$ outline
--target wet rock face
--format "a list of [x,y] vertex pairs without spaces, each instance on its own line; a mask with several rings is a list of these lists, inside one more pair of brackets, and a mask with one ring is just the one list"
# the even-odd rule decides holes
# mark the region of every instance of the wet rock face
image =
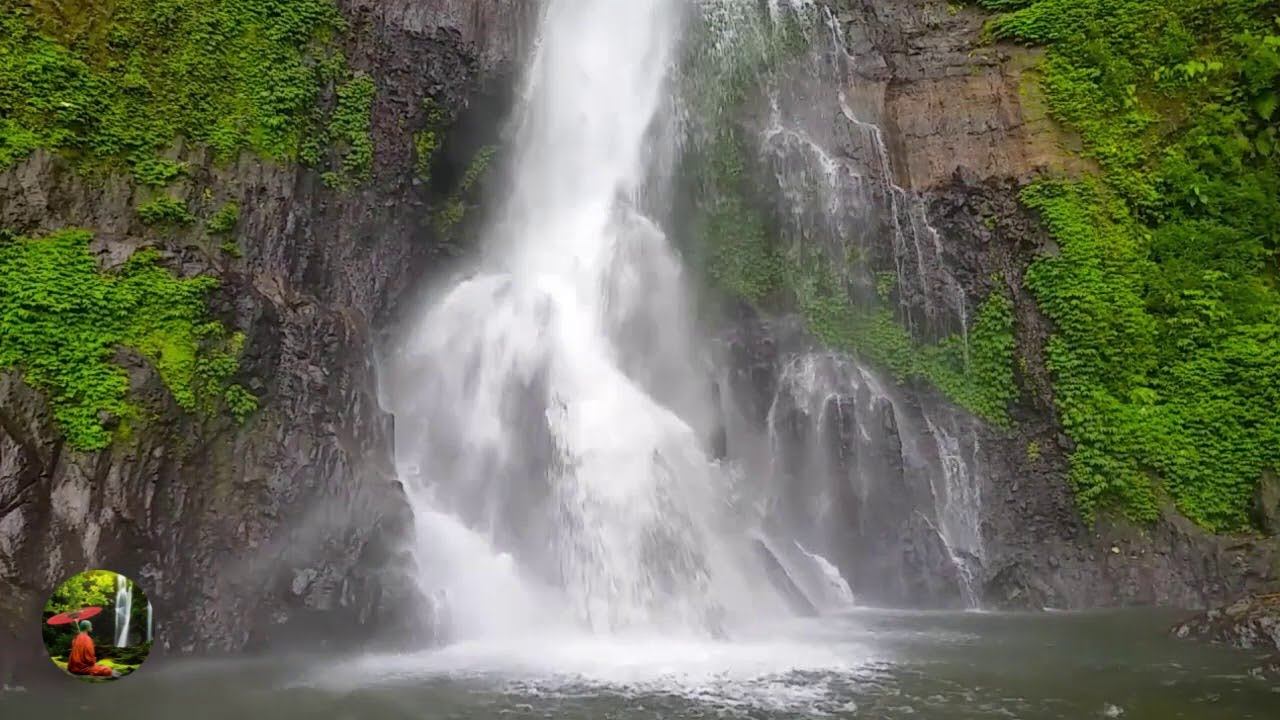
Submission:
[[1258,650],[1269,654],[1275,671],[1280,673],[1280,593],[1246,597],[1228,606],[1211,609],[1172,628],[1171,633],[1176,638],[1190,638],[1222,643],[1246,650]]
[[953,173],[962,168],[982,178],[1003,177],[1025,179],[1045,170],[1074,173],[1090,166],[1061,149],[1079,144],[1049,119],[1039,98],[1037,86],[1023,75],[1038,58],[1035,51],[1011,44],[985,45],[977,42],[987,15],[971,7],[927,0],[886,3],[869,0],[828,0],[835,23],[842,31],[853,81],[846,93],[854,103],[869,108],[866,120],[884,127],[892,153],[896,184],[912,190],[926,190],[946,184]]
[[970,557],[982,554],[977,538],[955,533],[962,500],[947,496],[945,461],[968,463],[974,459],[950,457],[939,441],[950,431],[960,435],[968,420],[937,407],[921,407],[914,397],[853,360],[822,349],[790,319],[768,320],[740,308],[734,327],[720,340],[721,367],[725,368],[719,393],[727,420],[726,460],[740,469],[759,507],[767,508],[761,521],[763,532],[783,543],[795,543],[806,553],[816,553],[834,564],[860,603],[890,606],[964,607],[973,601],[968,574]]
[[[790,462],[799,487],[820,475],[845,523],[826,534],[833,555],[862,588],[879,585],[886,603],[948,604],[966,583],[984,606],[1018,608],[1069,608],[1145,604],[1200,607],[1253,591],[1280,575],[1280,544],[1262,538],[1216,538],[1171,512],[1153,527],[1140,529],[1106,518],[1088,526],[1080,517],[1066,477],[1072,447],[1057,418],[1045,349],[1053,329],[1024,285],[1025,270],[1035,257],[1059,251],[1038,218],[1019,203],[1020,190],[1042,173],[1080,174],[1091,165],[1069,151],[1077,142],[1047,117],[1035,83],[1025,72],[1037,58],[1025,48],[980,42],[983,13],[930,0],[827,0],[818,4],[823,26],[808,36],[810,51],[785,61],[782,80],[739,121],[759,139],[757,173],[787,243],[810,252],[817,247],[838,267],[855,266],[844,279],[852,301],[875,301],[877,275],[895,275],[892,297],[906,326],[924,340],[955,334],[992,291],[1014,299],[1018,401],[1009,411],[1015,430],[1005,431],[946,416],[956,411],[928,387],[892,387],[895,431],[881,433],[867,408],[851,415],[860,387],[851,381],[834,390],[829,411],[779,414],[793,445],[825,434],[822,468]],[[762,323],[741,313],[729,317],[730,394],[760,418],[783,392],[787,362],[814,349],[793,320]],[[927,480],[912,479],[911,462],[864,472],[879,489],[897,487],[897,498],[868,501],[835,476],[871,458],[850,428],[858,425],[888,452],[919,459]],[[979,499],[977,515],[944,523],[948,483]],[[1273,484],[1264,483],[1254,505],[1263,525],[1280,516]],[[937,461],[938,447],[961,463]],[[865,575],[878,563],[882,567],[873,583]],[[931,417],[933,433],[918,424]]]
[[315,172],[244,157],[230,166],[216,166],[202,149],[178,144],[171,153],[190,164],[192,177],[175,191],[198,207],[203,193],[212,192],[214,207],[234,199],[242,209],[236,235],[244,258],[231,259],[197,231],[156,233],[138,222],[135,189],[122,180],[88,183],[62,159],[40,152],[0,176],[0,227],[29,235],[75,225],[96,231],[92,247],[104,267],[116,267],[141,246],[158,246],[165,264],[180,275],[210,274],[222,282],[212,301],[215,316],[247,335],[240,380],[260,398],[260,410],[243,427],[226,418],[196,419],[180,411],[145,360],[123,355],[135,397],[157,416],[105,451],[85,454],[66,446],[53,424],[47,401],[13,373],[0,374],[0,682],[25,669],[42,669],[37,621],[45,596],[59,581],[86,568],[105,567],[128,574],[144,586],[156,609],[157,651],[187,653],[234,651],[303,642],[334,647],[390,629],[411,593],[403,579],[403,539],[411,521],[392,463],[392,419],[380,409],[371,357],[376,325],[385,322],[406,290],[437,263],[439,248],[430,213],[441,198],[414,177],[413,132],[423,124],[425,97],[462,115],[470,103],[501,96],[509,62],[520,46],[527,7],[439,0],[379,3],[350,0],[340,4],[350,24],[347,53],[353,67],[370,73],[378,89],[373,111],[374,171],[370,184],[344,193],[325,187]]

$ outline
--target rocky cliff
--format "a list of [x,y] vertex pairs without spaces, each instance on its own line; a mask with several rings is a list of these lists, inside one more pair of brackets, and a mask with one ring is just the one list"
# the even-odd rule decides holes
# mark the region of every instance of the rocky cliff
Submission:
[[[1035,80],[1041,51],[981,39],[985,13],[937,0],[803,2],[820,17],[781,67],[783,81],[745,103],[733,121],[747,145],[754,199],[767,209],[769,233],[850,269],[839,299],[891,303],[893,325],[870,323],[877,343],[891,337],[893,349],[841,346],[839,332],[822,332],[830,296],[766,303],[775,288],[734,275],[739,296],[720,333],[725,371],[718,381],[728,426],[717,448],[752,467],[754,447],[777,449],[779,462],[755,469],[784,476],[779,522],[806,527],[805,541],[835,560],[863,600],[896,604],[1068,607],[1150,603],[1196,606],[1270,584],[1280,575],[1277,544],[1252,535],[1212,535],[1168,507],[1148,526],[1102,515],[1094,524],[1084,521],[1066,478],[1073,444],[1060,422],[1044,348],[1055,329],[1027,289],[1024,276],[1034,256],[1055,253],[1055,241],[1018,193],[1043,175],[1084,176],[1098,169],[1078,153],[1082,141],[1052,122]],[[453,231],[475,156],[496,142],[509,94],[510,61],[526,47],[535,3],[497,0],[343,0],[342,44],[351,67],[373,79],[370,179],[353,187],[327,182],[320,171],[244,153],[227,163],[201,145],[177,140],[165,156],[191,169],[171,190],[202,216],[237,202],[236,254],[202,226],[160,232],[134,212],[145,191],[124,176],[86,177],[62,154],[39,149],[0,174],[0,229],[32,237],[71,226],[93,229],[92,251],[101,269],[120,268],[139,247],[158,248],[162,266],[182,276],[211,275],[221,281],[211,300],[216,319],[246,336],[237,381],[259,398],[259,409],[242,425],[229,416],[198,416],[179,407],[150,363],[124,350],[115,359],[151,419],[100,452],[73,449],[54,425],[48,399],[14,371],[0,375],[0,617],[0,682],[38,651],[34,618],[47,590],[68,574],[96,565],[127,573],[143,585],[154,603],[161,642],[172,653],[249,650],[305,637],[367,638],[386,628],[411,592],[403,581],[400,542],[409,520],[392,467],[392,420],[378,405],[370,351],[408,289],[461,249]],[[1012,347],[1010,387],[974,388],[939,370],[986,315],[994,294],[1006,299]]]
[[[767,288],[751,306],[736,305],[723,336],[735,395],[749,400],[727,411],[746,415],[746,423],[781,446],[808,447],[809,457],[822,456],[823,492],[836,500],[838,518],[817,542],[835,557],[861,597],[891,603],[955,604],[966,594],[985,607],[1083,607],[1154,604],[1198,607],[1272,585],[1280,578],[1278,542],[1253,534],[1218,535],[1205,531],[1165,502],[1156,521],[1144,525],[1106,512],[1086,523],[1066,477],[1074,444],[1061,425],[1045,348],[1055,329],[1026,285],[1026,273],[1035,258],[1059,252],[1039,217],[1019,199],[1024,188],[1041,177],[1088,177],[1099,169],[1080,153],[1081,140],[1049,117],[1038,79],[1042,51],[984,37],[988,14],[970,7],[928,0],[888,3],[841,0],[801,6],[803,42],[790,42],[775,75],[736,117],[760,196],[773,204],[768,222],[782,238],[781,255],[826,257],[845,304],[892,304],[896,322],[859,331],[869,321],[854,315],[838,333],[826,329],[831,315],[819,302],[815,313],[812,287],[825,281],[803,269],[782,272],[798,319],[779,312],[777,279],[730,285]],[[927,359],[952,336],[972,348],[983,304],[994,294],[1010,298],[1015,390],[998,413],[955,413],[949,397],[980,411],[992,407],[970,402]],[[814,367],[815,339],[793,329],[799,323],[847,348],[863,381],[808,378],[809,408],[792,400],[796,367]],[[947,514],[968,511],[980,538],[949,530]],[[961,468],[968,496],[957,501],[950,468]],[[789,439],[777,435],[778,412],[788,412]]]
[[[166,156],[190,168],[170,193],[197,210],[239,204],[234,253],[219,250],[220,238],[202,227],[159,230],[142,222],[136,210],[145,190],[123,176],[89,177],[62,155],[40,150],[0,174],[0,228],[31,237],[74,226],[95,232],[90,248],[103,270],[117,268],[139,248],[158,248],[163,266],[182,276],[208,275],[221,281],[210,301],[215,317],[246,336],[237,379],[259,399],[259,409],[242,424],[222,415],[199,416],[179,408],[148,361],[122,350],[115,362],[128,369],[130,391],[150,417],[102,451],[76,450],[58,432],[46,397],[28,386],[19,371],[0,374],[0,490],[0,682],[40,654],[36,619],[45,596],[60,580],[85,568],[104,567],[127,574],[142,585],[155,605],[158,650],[183,653],[250,650],[298,640],[334,645],[375,636],[410,595],[399,569],[402,536],[409,520],[392,464],[392,419],[379,408],[371,358],[375,330],[407,288],[455,250],[432,218],[449,200],[472,153],[496,137],[512,60],[527,32],[531,3],[355,0],[339,4],[347,25],[340,41],[350,67],[373,78],[371,179],[355,188],[330,187],[316,170],[243,153],[232,162],[217,161],[205,147],[177,140]],[[428,127],[442,136],[427,178],[414,136]]]

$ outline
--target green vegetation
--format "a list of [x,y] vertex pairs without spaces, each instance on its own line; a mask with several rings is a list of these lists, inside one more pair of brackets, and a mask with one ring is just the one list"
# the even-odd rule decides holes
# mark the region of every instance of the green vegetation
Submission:
[[436,214],[436,229],[443,238],[450,238],[454,229],[464,220],[468,207],[468,200],[474,193],[484,175],[487,171],[498,149],[496,146],[484,146],[476,153],[455,190],[446,201],[444,206]]
[[185,163],[176,162],[160,158],[143,158],[134,163],[132,169],[133,176],[138,183],[153,187],[162,187],[170,183],[187,172],[187,167]]
[[[75,159],[83,170],[128,168],[140,183],[161,187],[185,171],[179,164],[155,158],[179,137],[209,146],[221,161],[247,150],[273,159],[304,159],[302,150],[325,126],[318,108],[326,87],[349,76],[344,59],[331,42],[345,24],[332,0],[0,0],[0,170],[41,147]],[[365,179],[372,156],[367,119],[373,88],[368,78],[355,78],[340,86],[328,136],[341,146],[335,180],[347,184]]]
[[161,195],[138,207],[137,211],[142,221],[149,225],[165,224],[178,225],[187,225],[192,223],[195,219],[184,202],[168,196]]
[[338,170],[327,172],[323,175],[325,183],[331,187],[346,189],[367,181],[371,174],[374,148],[370,133],[372,106],[376,88],[371,78],[359,75],[339,86],[337,92],[337,104],[328,128],[327,137],[336,147],[336,152],[340,158]]
[[432,99],[423,100],[423,109],[426,116],[426,126],[414,134],[415,156],[415,166],[416,174],[423,182],[430,183],[432,163],[443,142],[442,135],[450,120],[448,113]]
[[206,229],[213,234],[223,234],[232,232],[239,220],[239,205],[234,202],[229,202],[224,205],[210,217],[206,225]]
[[117,573],[103,570],[90,570],[71,577],[55,589],[46,602],[45,613],[51,615],[80,609],[84,607],[95,606],[102,607],[111,604],[116,593]]
[[155,251],[138,251],[118,273],[101,273],[88,247],[90,232],[69,229],[43,238],[10,237],[0,241],[0,327],[0,369],[19,369],[31,386],[48,394],[55,419],[71,445],[84,450],[103,449],[111,443],[113,419],[123,425],[141,416],[141,410],[128,401],[129,376],[114,360],[118,348],[131,348],[153,363],[179,406],[188,412],[213,413],[223,406],[242,421],[256,409],[256,399],[233,381],[244,337],[207,318],[206,296],[218,283],[210,277],[179,279],[158,265]]
[[992,36],[1048,46],[1040,78],[1053,116],[1082,135],[1086,153],[1103,168],[1100,177],[1076,181],[1046,180],[1025,191],[1024,202],[1039,211],[1061,248],[1061,254],[1039,259],[1031,266],[1026,283],[1058,330],[1047,348],[1061,420],[1077,446],[1071,460],[1071,480],[1085,514],[1113,506],[1142,521],[1156,518],[1160,496],[1169,495],[1183,514],[1219,532],[1247,527],[1251,496],[1264,471],[1280,467],[1280,189],[1280,16],[1280,5],[1268,0],[979,0],[986,8],[1003,12],[988,24]]
[[715,138],[712,144],[696,156],[697,172],[708,183],[695,227],[696,250],[704,255],[696,265],[705,269],[715,285],[737,297],[759,305],[786,288],[787,261],[775,242],[766,221],[748,194],[749,181],[745,161],[748,151],[733,127],[724,127]]
[[968,337],[953,336],[932,344],[918,342],[898,321],[892,308],[887,305],[865,307],[852,303],[826,270],[812,270],[788,281],[797,289],[799,307],[811,331],[830,347],[850,349],[890,372],[900,381],[922,381],[933,385],[955,402],[998,426],[1008,426],[1008,406],[1016,398],[1017,390],[1013,373],[1012,354],[1014,348],[1012,302],[1002,294],[992,293],[983,304]]
[[[42,148],[70,160],[78,172],[95,178],[122,173],[156,193],[136,209],[144,224],[174,228],[195,222],[192,207],[163,190],[189,173],[187,164],[164,158],[174,147],[192,143],[210,149],[216,161],[226,162],[243,152],[330,168],[324,180],[344,189],[369,179],[373,156],[370,116],[375,89],[371,78],[351,74],[335,42],[345,23],[332,0],[0,0],[0,172]],[[86,249],[89,234],[67,230],[42,239],[0,237],[0,312],[6,331],[0,341],[0,367],[22,369],[29,383],[47,392],[59,425],[76,448],[97,449],[109,445],[115,421],[125,430],[140,411],[126,400],[128,378],[111,360],[116,347],[131,347],[153,361],[180,406],[189,411],[208,411],[219,405],[242,419],[257,408],[254,397],[231,382],[242,338],[205,319],[204,294],[216,284],[210,279],[178,280],[155,264],[156,253],[139,252],[120,273],[99,273]],[[206,229],[215,235],[234,232],[239,208],[229,203],[209,218]],[[222,251],[238,258],[241,249],[228,237]]]

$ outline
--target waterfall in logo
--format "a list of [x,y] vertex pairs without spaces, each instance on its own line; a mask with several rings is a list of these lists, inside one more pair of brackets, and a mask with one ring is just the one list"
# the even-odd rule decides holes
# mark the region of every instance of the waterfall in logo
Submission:
[[131,615],[132,589],[129,581],[124,575],[116,575],[116,590],[114,610],[115,628],[115,645],[123,647],[128,645],[130,619]]

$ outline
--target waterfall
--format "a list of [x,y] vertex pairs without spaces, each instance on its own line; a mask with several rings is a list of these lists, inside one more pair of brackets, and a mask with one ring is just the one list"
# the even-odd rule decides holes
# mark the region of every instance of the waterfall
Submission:
[[980,484],[973,475],[977,460],[977,437],[970,432],[968,446],[964,447],[954,431],[926,415],[925,422],[936,445],[941,471],[933,474],[934,481],[935,513],[938,520],[937,529],[959,573],[962,592],[967,605],[975,608],[978,604],[975,576],[982,566],[984,551],[979,531],[981,507]]
[[145,642],[150,643],[152,640],[152,613],[153,611],[151,602],[148,601],[146,612],[146,629]]
[[[779,368],[779,387],[767,423],[769,457],[761,467],[713,448],[725,421],[713,354],[698,330],[683,267],[667,238],[675,156],[707,106],[674,82],[686,6],[684,0],[548,0],[503,159],[505,193],[480,228],[482,253],[472,268],[445,284],[409,318],[384,361],[382,399],[396,418],[396,462],[414,515],[416,575],[426,622],[439,642],[504,639],[546,632],[690,634],[715,637],[790,612],[837,612],[859,599],[918,602],[935,595],[971,599],[982,552],[976,525],[978,475],[954,447],[960,431],[932,423],[895,388],[848,358],[801,353]],[[881,228],[891,228],[894,262],[920,265],[913,287],[952,291],[935,277],[938,243],[920,200],[891,182],[888,154],[876,125],[854,118],[839,92],[830,102],[867,147],[856,163],[787,112],[787,99],[775,92],[770,119],[760,129],[760,152],[772,160],[793,235],[847,253],[846,241],[872,244]],[[757,9],[739,0],[703,0],[707,18],[723,18],[722,32],[758,41],[762,26],[740,24]],[[818,15],[821,4],[790,1],[771,10]],[[932,294],[925,293],[925,319],[938,322]],[[964,317],[963,299],[943,302]]]
[[125,576],[116,574],[116,590],[114,610],[115,628],[115,646],[124,647],[128,645],[129,629],[131,613],[132,591],[131,584]]
[[940,408],[925,406],[853,359],[835,354],[804,351],[785,360],[766,420],[770,450],[767,527],[771,534],[795,538],[796,552],[783,548],[775,554],[788,570],[809,556],[809,573],[838,607],[858,600],[891,605],[957,602],[971,608],[978,605],[977,583],[985,553],[979,531],[981,506],[977,438],[970,420]]
[[704,352],[692,327],[683,271],[658,220],[668,178],[657,159],[671,156],[673,138],[669,75],[681,36],[682,0],[551,0],[542,19],[539,43],[526,79],[510,161],[509,193],[485,227],[480,265],[422,309],[389,358],[383,395],[396,417],[397,464],[415,515],[419,586],[438,634],[450,640],[498,636],[558,627],[606,633],[648,628],[707,635],[725,634],[736,621],[781,610],[781,599],[764,590],[739,518],[725,501],[733,479],[707,452],[714,410]]

